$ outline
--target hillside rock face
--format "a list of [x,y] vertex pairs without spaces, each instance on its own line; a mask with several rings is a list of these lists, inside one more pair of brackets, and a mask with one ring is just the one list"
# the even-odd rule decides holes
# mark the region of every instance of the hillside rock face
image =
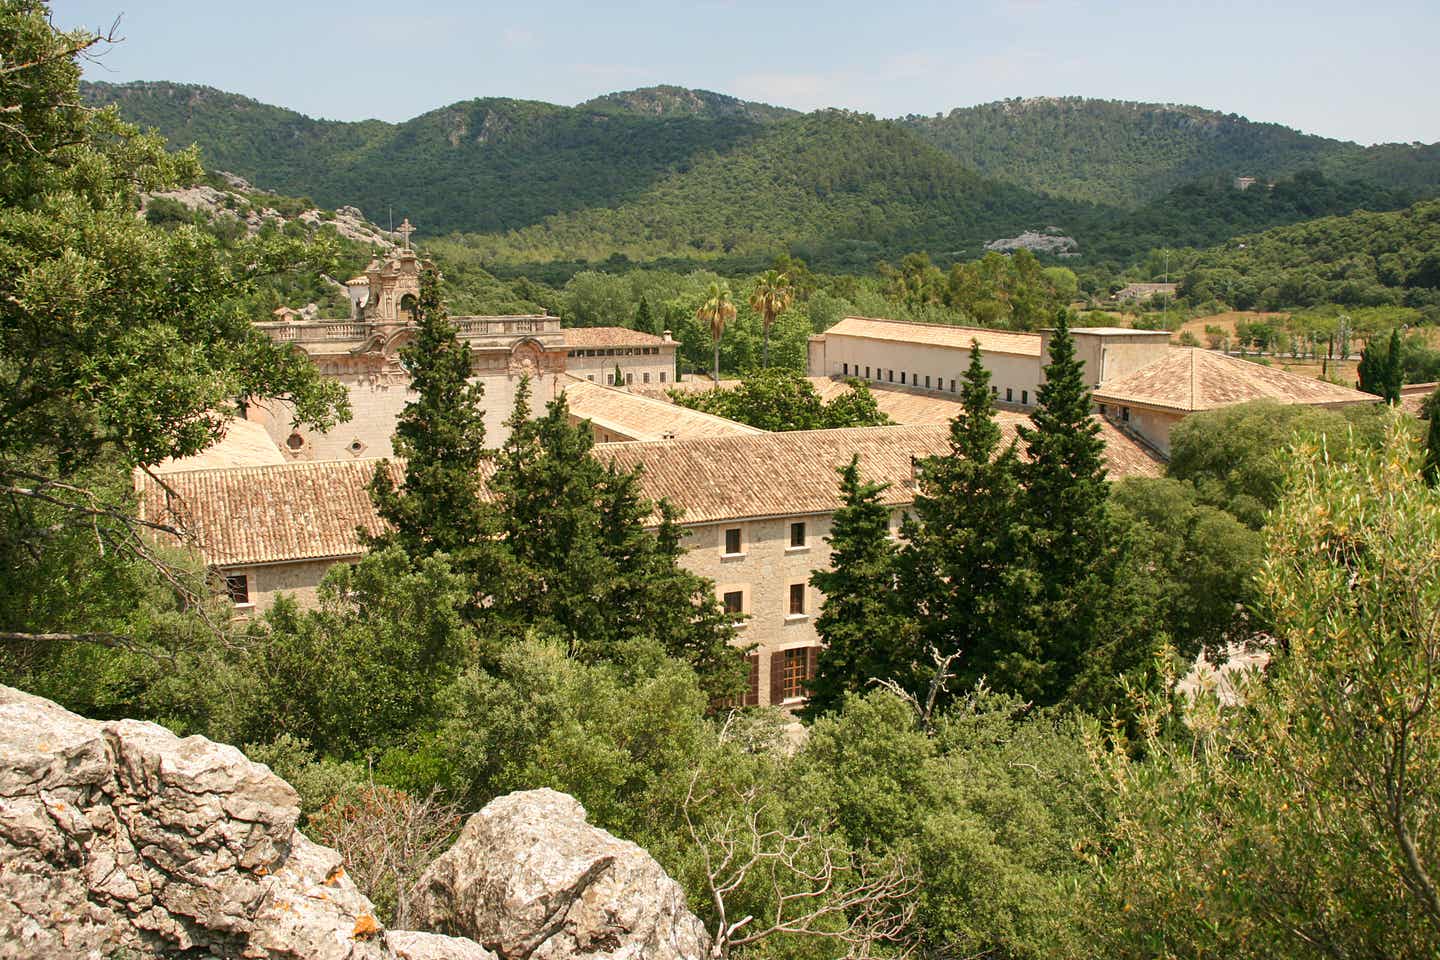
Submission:
[[588,824],[583,807],[568,795],[550,790],[533,790],[498,798],[469,819],[456,843],[427,870],[417,887],[418,913],[426,927],[476,940],[506,960],[579,960],[698,960],[707,953],[707,936],[702,923],[686,909],[684,892],[645,850]]
[[565,794],[538,790],[499,798],[469,820],[457,844],[428,871],[420,888],[433,933],[384,930],[332,850],[312,843],[298,831],[299,797],[288,784],[232,747],[195,737],[181,739],[159,725],[134,721],[100,722],[79,717],[50,702],[0,685],[0,960],[176,955],[225,960],[497,960],[561,958],[698,958],[706,953],[704,926],[685,910],[683,892],[644,851],[585,823],[584,808]]

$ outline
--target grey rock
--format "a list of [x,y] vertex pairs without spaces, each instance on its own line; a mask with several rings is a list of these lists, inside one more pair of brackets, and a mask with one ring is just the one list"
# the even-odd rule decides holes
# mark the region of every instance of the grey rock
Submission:
[[643,849],[588,824],[583,806],[567,795],[546,789],[513,793],[497,799],[469,819],[454,845],[431,865],[418,883],[415,909],[423,927],[475,940],[505,960],[631,960],[697,960],[707,954],[708,941],[702,922],[687,910],[683,891]]
[[413,931],[388,931],[386,935],[387,945],[397,960],[497,960],[495,955],[470,939]]
[[299,814],[297,793],[263,765],[250,762],[237,749],[196,737],[181,739],[159,725],[127,720],[105,723],[83,719],[48,701],[0,685],[0,863],[0,958],[109,956],[125,950],[140,957],[189,951],[218,958],[305,958],[309,960],[381,960],[392,956],[369,902],[345,875],[336,852],[313,844],[295,829]]

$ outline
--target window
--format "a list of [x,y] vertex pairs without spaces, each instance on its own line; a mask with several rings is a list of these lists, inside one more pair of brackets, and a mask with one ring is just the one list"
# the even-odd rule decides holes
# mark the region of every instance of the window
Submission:
[[740,528],[727,528],[724,533],[724,553],[727,555],[737,555],[741,553],[741,532]]
[[1022,399],[1021,401],[1022,405],[1028,405],[1028,390],[1022,390]]
[[1121,412],[1121,419],[1125,422],[1129,422],[1130,418],[1130,412],[1128,407],[1122,407]]
[[894,382],[894,373],[893,369],[888,369],[888,382]]
[[606,385],[614,385],[615,381],[614,374],[606,374]]
[[587,380],[590,382],[594,382],[594,374],[589,374],[591,375],[587,375]]
[[1098,405],[1098,410],[1100,415],[1103,416],[1107,413],[1107,405],[1102,403]]
[[813,676],[814,653],[816,648],[806,648],[802,647],[781,651],[777,658],[779,663],[772,660],[772,672],[778,667],[778,691],[781,701],[799,699],[805,697],[805,683]]
[[1008,387],[1006,389],[1006,402],[1013,402],[1013,389]]
[[906,383],[906,372],[902,370],[900,376],[900,382],[902,385]]
[[238,606],[251,604],[248,580],[248,575],[244,574],[225,575],[225,589],[231,601]]
[[928,374],[925,377],[925,388],[929,389],[931,386],[931,378]]
[[633,373],[625,373],[625,381],[626,385],[633,385]]
[[949,390],[952,394],[956,392],[956,381],[953,377],[950,382]]
[[842,363],[842,374],[848,376],[849,372],[848,363]]
[[727,592],[723,594],[723,603],[726,614],[733,617],[740,617],[743,613],[743,591],[736,590]]
[[664,383],[666,382],[666,372],[661,371],[659,375],[659,382]]
[[801,583],[790,584],[789,593],[788,611],[791,616],[800,616],[805,614],[805,584]]
[[[998,386],[992,385],[992,396],[998,397]],[[953,386],[952,389],[953,391]]]
[[651,382],[651,373],[647,372],[643,374],[643,382],[647,384]]
[[806,524],[803,522],[792,522],[790,525],[790,548],[797,548],[806,546]]
[[867,366],[865,368],[865,375],[866,379],[871,379],[871,367]]

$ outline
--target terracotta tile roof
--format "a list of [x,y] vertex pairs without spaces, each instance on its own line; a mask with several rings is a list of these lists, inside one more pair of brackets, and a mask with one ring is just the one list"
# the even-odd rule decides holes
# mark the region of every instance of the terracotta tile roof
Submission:
[[1183,412],[1206,410],[1259,399],[1271,399],[1282,403],[1323,405],[1375,402],[1376,397],[1349,388],[1199,348],[1172,348],[1170,355],[1155,361],[1130,374],[1104,383],[1093,391],[1094,399],[1099,402],[1146,406]]
[[591,382],[573,375],[567,375],[564,390],[572,415],[592,421],[597,427],[637,440],[654,440],[718,436],[752,435],[764,432],[753,427],[710,414],[680,406],[665,400]]
[[677,345],[676,341],[668,341],[661,337],[648,333],[615,326],[603,327],[572,327],[562,328],[566,348],[583,348],[641,346]]
[[208,564],[226,566],[357,556],[363,552],[356,534],[357,526],[376,533],[381,527],[366,488],[381,460],[295,462],[269,466],[189,471],[163,477],[169,493],[148,476],[140,479],[141,518],[186,529]]
[[[913,499],[911,458],[943,453],[948,449],[948,423],[696,438],[684,440],[598,444],[594,454],[628,469],[643,465],[642,488],[649,499],[667,498],[681,510],[682,522],[697,523],[765,516],[801,515],[833,511],[839,504],[836,470],[859,452],[866,478],[893,484],[882,499],[898,507]],[[295,462],[276,465],[188,471],[162,477],[169,492],[150,477],[139,477],[141,517],[187,529],[208,564],[225,567],[353,557],[363,552],[356,529],[376,532],[382,528],[366,489],[381,460]],[[1104,425],[1111,478],[1160,475],[1157,461],[1109,425]],[[1022,415],[1004,414],[1000,422],[1006,442],[1015,437]],[[404,468],[392,461],[392,474],[398,481]]]
[[979,341],[982,352],[1037,357],[1041,356],[1041,339],[1039,334],[1002,331],[992,329],[858,317],[846,317],[827,330],[825,336],[838,335],[877,340],[947,347],[969,351],[972,339]]
[[[880,499],[893,507],[912,502],[912,457],[938,455],[948,451],[949,423],[918,424],[762,434],[758,436],[596,445],[596,453],[627,469],[643,467],[642,486],[649,499],[667,498],[681,510],[681,522],[688,523],[831,512],[840,505],[836,471],[858,452],[866,479],[892,484]],[[1160,476],[1161,468],[1155,457],[1111,425],[1101,423],[1108,469],[1113,480],[1134,476]],[[1018,437],[1017,427],[1029,419],[1019,414],[1001,414],[998,418],[1005,444]]]

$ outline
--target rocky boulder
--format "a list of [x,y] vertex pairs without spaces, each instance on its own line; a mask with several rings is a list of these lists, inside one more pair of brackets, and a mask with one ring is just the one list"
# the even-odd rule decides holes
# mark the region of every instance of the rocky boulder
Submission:
[[698,960],[707,954],[707,937],[702,922],[687,910],[684,892],[646,851],[587,823],[585,809],[568,795],[544,789],[514,793],[497,799],[469,819],[456,843],[430,866],[418,884],[416,910],[422,926],[479,942],[505,960],[641,960]]
[[84,719],[48,701],[0,685],[0,958],[145,956],[179,954],[225,958],[292,958],[308,960],[490,960],[491,955],[472,942],[410,934],[390,939],[375,918],[372,904],[350,882],[335,851],[313,844],[296,829],[300,809],[295,791],[266,767],[249,761],[237,749],[196,737],[181,739],[159,725],[126,720],[106,723]]

